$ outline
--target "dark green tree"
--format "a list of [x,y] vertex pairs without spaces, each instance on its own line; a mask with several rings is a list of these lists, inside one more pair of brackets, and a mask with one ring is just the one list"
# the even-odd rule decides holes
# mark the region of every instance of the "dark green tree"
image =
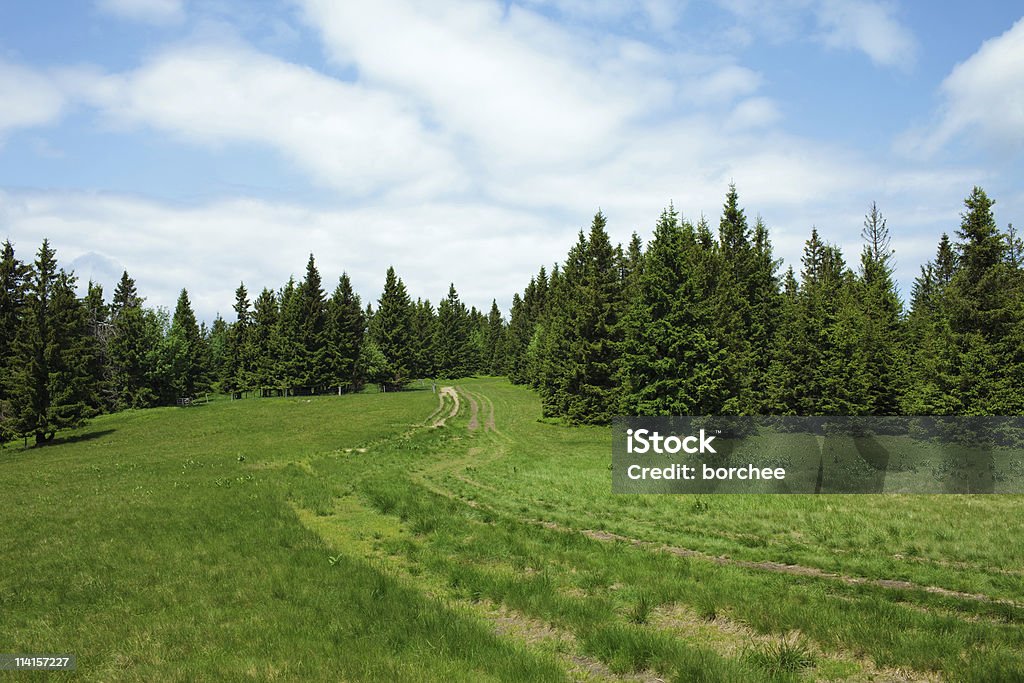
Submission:
[[726,355],[716,331],[717,313],[714,309],[714,277],[711,251],[714,247],[705,228],[696,230],[689,223],[680,222],[678,214],[671,205],[662,212],[643,258],[636,284],[636,296],[626,317],[622,364],[623,389],[622,410],[628,415],[688,415],[711,414],[721,405],[725,378],[722,366]]
[[7,389],[9,397],[10,423],[15,433],[33,437],[37,446],[50,443],[58,430],[80,426],[93,411],[90,406],[96,404],[88,371],[91,360],[85,308],[74,292],[74,277],[58,270],[54,251],[44,239],[26,281],[25,302],[14,344],[14,366]]
[[397,276],[393,268],[389,266],[383,291],[378,303],[378,309],[372,320],[371,331],[372,337],[385,362],[385,380],[381,382],[387,390],[401,389],[412,379],[411,372],[415,362],[414,317],[412,304],[404,284]]
[[475,370],[473,342],[473,322],[466,307],[460,300],[453,283],[451,284],[447,295],[438,305],[438,323],[436,329],[437,334],[435,344],[438,376],[444,378],[457,378],[471,375]]
[[327,344],[331,370],[330,372],[331,384],[347,390],[353,390],[361,385],[358,375],[358,363],[364,341],[366,324],[360,298],[353,290],[348,275],[343,272],[328,304],[327,309]]
[[25,287],[29,270],[27,266],[15,257],[14,249],[9,240],[3,243],[2,252],[0,256],[0,445],[14,437],[14,422],[9,403],[9,390],[14,380],[12,375],[16,368],[15,342],[25,304]]
[[277,368],[278,348],[276,344],[279,314],[278,299],[269,288],[264,288],[254,302],[250,340],[252,352],[252,386],[263,394],[270,389],[282,386],[278,383]]
[[867,393],[861,399],[865,412],[876,415],[895,415],[899,413],[907,381],[907,373],[902,316],[902,304],[893,279],[894,268],[890,234],[884,218],[874,202],[865,218],[862,234],[864,245],[862,252],[857,298],[862,314],[858,337],[864,364],[864,387]]

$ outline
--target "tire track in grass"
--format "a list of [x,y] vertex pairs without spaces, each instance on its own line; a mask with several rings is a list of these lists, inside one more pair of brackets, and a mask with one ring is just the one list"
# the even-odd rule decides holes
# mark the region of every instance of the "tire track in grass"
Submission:
[[631,538],[605,531],[587,529],[576,530],[551,522],[533,520],[533,522],[550,529],[571,533],[579,533],[592,539],[604,542],[620,542],[681,557],[701,559],[725,566],[732,566],[763,571],[839,581],[848,585],[871,585],[889,589],[922,591],[952,598],[1012,606],[1024,608],[1024,604],[1010,600],[990,597],[984,594],[962,592],[935,586],[929,586],[898,579],[874,579],[840,574],[802,565],[788,564],[769,561],[756,561],[739,560],[725,556],[714,556],[700,551]]
[[[430,426],[435,427],[443,427],[447,420],[453,418],[458,414],[460,407],[460,401],[458,393],[453,386],[445,386],[440,389],[438,394],[440,405],[427,419],[428,423],[432,418],[433,420]],[[451,400],[452,405],[447,414],[443,414],[446,403],[446,397]]]
[[456,387],[457,391],[466,397],[470,405],[470,413],[469,422],[467,427],[470,432],[476,431],[479,427],[479,415],[480,407],[473,393],[468,391],[462,387]]

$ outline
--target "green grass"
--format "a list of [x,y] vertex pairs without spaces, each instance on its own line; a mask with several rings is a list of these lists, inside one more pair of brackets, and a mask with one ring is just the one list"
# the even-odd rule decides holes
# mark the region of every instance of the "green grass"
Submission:
[[[542,421],[533,394],[496,378],[457,382],[480,403],[479,428],[469,432],[467,395],[460,416],[441,428],[422,426],[439,405],[431,391],[315,398],[215,401],[198,408],[141,411],[103,417],[51,448],[0,450],[0,496],[4,502],[0,563],[0,652],[69,652],[79,656],[78,677],[88,680],[600,680],[646,671],[670,680],[872,680],[899,670],[921,678],[976,681],[1024,678],[1024,610],[1012,604],[811,576],[798,576],[658,551],[660,543],[744,561],[791,562],[852,577],[896,579],[1021,602],[1023,541],[1014,525],[1024,499],[1011,496],[616,496],[610,493],[608,428],[567,427]],[[602,529],[649,545],[589,537],[579,531]],[[490,404],[497,432],[485,429]]]

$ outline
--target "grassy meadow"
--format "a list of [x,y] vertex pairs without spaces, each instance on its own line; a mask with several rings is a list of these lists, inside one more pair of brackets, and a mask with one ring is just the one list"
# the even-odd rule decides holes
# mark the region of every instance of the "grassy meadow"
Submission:
[[[204,406],[136,411],[104,416],[46,448],[25,450],[12,444],[0,451],[0,653],[75,653],[79,668],[60,677],[88,680],[641,681],[1024,681],[1024,496],[618,496],[611,494],[609,428],[569,427],[541,419],[539,403],[531,391],[488,377],[455,382],[458,391],[436,395],[427,388],[397,393],[212,402]],[[55,676],[6,672],[11,681]]]

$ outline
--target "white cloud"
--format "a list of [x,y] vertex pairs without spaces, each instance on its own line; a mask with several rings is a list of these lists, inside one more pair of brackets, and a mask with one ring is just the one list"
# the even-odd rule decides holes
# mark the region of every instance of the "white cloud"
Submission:
[[531,213],[480,204],[430,203],[344,209],[319,209],[247,199],[228,199],[189,208],[125,195],[52,192],[0,192],[0,239],[10,236],[20,258],[31,258],[44,237],[49,238],[63,266],[96,250],[128,270],[151,305],[173,306],[180,288],[187,286],[198,313],[210,320],[216,312],[229,316],[235,287],[243,280],[254,297],[263,287],[278,288],[293,274],[301,279],[309,252],[315,255],[326,289],[332,290],[343,270],[348,272],[365,302],[379,298],[387,266],[392,263],[414,297],[429,298],[436,304],[453,280],[467,304],[488,308],[493,297],[507,314],[512,292],[520,290],[547,257],[558,258],[568,249],[572,234],[554,230],[551,222]]
[[939,123],[920,142],[924,152],[933,152],[956,136],[968,132],[976,132],[985,140],[996,145],[1018,147],[1024,144],[1024,29],[1023,18],[1002,35],[985,41],[973,55],[955,67],[942,83],[941,92],[945,99]]
[[452,154],[445,147],[444,141],[421,125],[418,113],[391,95],[327,77],[309,68],[288,63],[242,46],[191,45],[165,51],[135,71],[124,74],[77,79],[75,86],[114,122],[121,125],[144,125],[170,132],[194,143],[220,145],[237,142],[269,145],[308,172],[322,184],[352,195],[386,192],[426,194],[459,189],[464,183]]
[[916,42],[909,30],[895,18],[893,8],[887,4],[854,0],[824,0],[817,10],[818,18],[822,30],[821,39],[828,47],[854,49],[862,51],[875,63],[882,66],[892,66],[908,69],[914,64],[917,48]]
[[914,63],[917,51],[917,43],[911,31],[898,20],[894,6],[885,0],[779,0],[769,3],[752,0],[718,0],[719,4],[732,14],[740,24],[732,30],[742,36],[755,33],[765,40],[777,44],[810,38],[830,48],[862,51],[876,65],[909,69]]
[[56,121],[64,110],[65,98],[61,91],[52,81],[49,76],[36,70],[0,61],[0,102],[4,102],[0,109],[0,135],[15,128],[45,125]]
[[[372,87],[386,88],[422,106],[430,118],[460,137],[490,163],[514,166],[525,163],[576,163],[605,155],[605,140],[630,116],[653,103],[633,98],[637,85],[627,80],[605,78],[597,50],[532,13],[512,5],[505,15],[497,3],[450,1],[425,4],[396,0],[357,5],[319,0],[303,2],[309,22],[321,32],[328,52],[340,64],[357,63],[361,81]],[[645,86],[652,80],[646,77],[637,82]]]
[[753,97],[742,101],[736,106],[726,121],[726,128],[731,130],[761,128],[770,126],[778,122],[781,118],[781,113],[773,100],[766,97]]
[[184,4],[183,0],[97,0],[96,4],[98,9],[106,13],[130,20],[153,24],[173,24],[182,21],[185,15]]

